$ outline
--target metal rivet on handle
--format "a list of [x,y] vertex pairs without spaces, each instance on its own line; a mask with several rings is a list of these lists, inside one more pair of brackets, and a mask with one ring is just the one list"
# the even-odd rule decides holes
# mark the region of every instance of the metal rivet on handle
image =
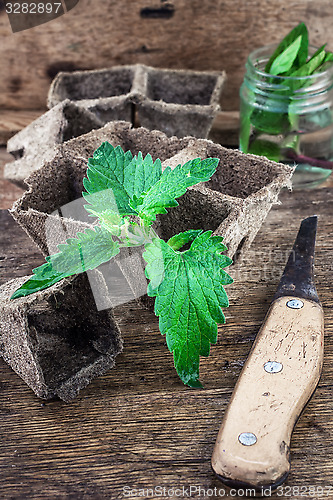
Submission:
[[266,372],[271,373],[278,373],[282,371],[283,367],[282,363],[275,361],[269,361],[264,364],[264,368]]
[[239,442],[243,445],[245,446],[249,446],[253,445],[257,442],[257,438],[254,433],[248,432],[243,432],[245,433],[241,433],[238,437]]
[[304,304],[301,300],[297,299],[292,299],[288,301],[286,305],[287,305],[287,307],[294,309],[301,309],[304,305]]

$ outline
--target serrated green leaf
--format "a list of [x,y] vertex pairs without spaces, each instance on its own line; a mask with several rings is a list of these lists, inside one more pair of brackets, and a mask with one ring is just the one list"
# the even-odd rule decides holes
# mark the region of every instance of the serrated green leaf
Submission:
[[93,158],[89,159],[87,175],[83,182],[86,191],[83,195],[89,204],[85,208],[92,215],[99,218],[103,227],[107,227],[106,218],[114,219],[112,212],[120,216],[139,215],[143,220],[145,224],[151,224],[159,213],[166,213],[166,207],[177,206],[176,198],[182,196],[188,187],[209,179],[216,170],[218,159],[210,158],[203,160],[199,158],[189,161],[184,166],[179,165],[173,170],[168,166],[162,174],[161,160],[157,159],[154,163],[149,153],[144,159],[140,151],[133,159],[130,152],[124,153],[120,146],[114,147],[106,141],[94,154]]
[[[106,141],[94,152],[93,158],[88,159],[88,164],[87,177],[82,181],[86,192],[81,193],[96,212],[106,208],[117,210],[121,214],[133,213],[128,205],[129,198],[124,186],[124,173],[126,166],[130,164],[133,158],[130,151],[125,153],[120,146],[115,148]],[[92,198],[87,196],[96,193],[101,194]]]
[[202,233],[202,230],[189,230],[175,235],[168,240],[167,243],[174,250],[179,250],[185,245],[191,242],[198,236]]
[[[82,194],[91,206],[87,206],[87,211],[92,211],[96,214],[107,209],[116,211],[121,215],[132,215],[137,213],[130,207],[130,200],[135,197],[139,197],[158,181],[162,174],[161,162],[158,158],[154,163],[149,153],[144,159],[141,152],[133,158],[130,151],[124,152],[120,146],[114,147],[106,141],[95,151],[93,156],[88,162],[87,178],[84,179],[83,184],[86,191]],[[94,193],[95,197],[91,197]]]
[[302,65],[306,62],[308,55],[308,32],[305,24],[302,22],[290,31],[284,38],[280,43],[271,56],[265,67],[265,73],[271,73],[271,67],[276,58],[281,54],[301,35],[301,43],[297,54],[295,60],[295,66],[298,67]]
[[295,60],[300,49],[302,40],[301,34],[295,41],[291,43],[291,45],[287,47],[284,51],[275,58],[270,68],[270,75],[279,75],[286,74],[293,66]]
[[85,271],[94,269],[101,264],[106,262],[119,253],[119,244],[112,239],[112,235],[106,230],[96,226],[95,230],[87,229],[85,233],[78,233],[76,238],[72,238],[67,240],[66,244],[58,245],[59,253],[46,257],[46,263],[33,270],[33,276],[18,289],[14,293],[11,298],[12,299],[25,296],[47,288],[58,282],[62,279]]
[[202,160],[198,158],[189,161],[183,165],[178,165],[172,170],[169,166],[164,170],[161,177],[146,193],[130,202],[131,207],[137,212],[140,217],[148,223],[154,222],[157,214],[167,213],[166,208],[173,207],[178,205],[176,199],[184,194],[187,188],[202,182],[209,180],[216,170],[219,159],[215,158],[209,158]]
[[222,269],[231,264],[231,259],[221,254],[225,249],[221,238],[217,236],[211,236],[212,232],[208,231],[196,237],[192,243],[190,249],[183,252],[174,251],[165,241],[155,238],[151,243],[146,245],[146,250],[143,256],[147,263],[146,270],[146,275],[150,281],[148,288],[148,295],[155,298],[155,313],[159,318],[159,325],[161,333],[165,335],[169,351],[173,352],[175,367],[180,377],[184,383],[192,387],[200,387],[199,374],[199,362],[200,356],[208,356],[211,343],[216,343],[217,337],[217,323],[225,323],[225,318],[221,308],[228,307],[228,299],[223,285],[232,283],[232,278]]

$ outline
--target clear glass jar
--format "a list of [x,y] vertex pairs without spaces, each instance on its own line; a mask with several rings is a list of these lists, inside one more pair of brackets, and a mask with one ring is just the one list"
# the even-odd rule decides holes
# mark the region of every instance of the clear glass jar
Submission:
[[[331,174],[333,167],[333,63],[324,71],[303,77],[292,77],[274,76],[264,72],[266,64],[277,45],[269,45],[256,50],[250,54],[246,64],[246,73],[240,91],[240,147],[241,151],[264,156],[270,159],[292,165],[297,165],[293,178],[293,187],[298,188],[313,187],[323,181]],[[311,47],[308,52],[311,56],[317,48]]]

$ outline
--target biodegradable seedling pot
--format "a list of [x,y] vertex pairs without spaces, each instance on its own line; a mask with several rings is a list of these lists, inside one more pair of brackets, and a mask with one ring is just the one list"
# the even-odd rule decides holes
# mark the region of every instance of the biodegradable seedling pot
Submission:
[[134,65],[116,67],[102,70],[82,71],[67,73],[59,73],[51,85],[48,98],[48,106],[52,107],[65,99],[71,99],[79,105],[92,112],[105,123],[121,119],[134,123],[136,109],[138,112],[139,120],[143,126],[151,130],[158,129],[163,131],[169,136],[183,137],[189,135],[205,138],[208,136],[213,120],[220,108],[219,103],[225,77],[225,72],[217,72],[159,69],[143,65]]
[[99,70],[67,72],[60,72],[53,81],[50,87],[48,97],[48,107],[51,108],[66,99],[72,100],[85,109],[89,109],[92,112],[105,123],[115,120],[120,120],[131,121],[132,117],[132,101],[136,94],[140,89],[136,83],[136,78],[140,66],[134,65],[128,65]]
[[144,92],[137,104],[140,124],[149,129],[158,129],[170,136],[175,135],[179,137],[192,136],[200,138],[207,138],[211,128],[213,120],[220,108],[219,102],[225,77],[225,73],[211,72],[202,72],[183,70],[156,69],[147,67],[144,83],[145,85]]
[[26,188],[25,179],[33,172],[39,169],[45,162],[49,161],[54,157],[57,146],[66,141],[95,129],[99,128],[104,125],[96,116],[88,110],[78,106],[67,99],[59,104],[49,111],[45,113],[22,130],[10,139],[7,144],[7,151],[14,156],[15,161],[5,165],[4,174],[5,178],[21,187]]
[[137,109],[139,118],[144,126],[150,130],[157,129],[164,131],[166,135],[182,137],[191,135],[197,137],[207,137],[213,120],[219,108],[219,101],[225,77],[225,73],[209,72],[199,72],[180,70],[160,70],[141,65],[115,67],[111,69],[65,73],[59,73],[50,87],[48,104],[51,109],[14,136],[7,142],[7,150],[16,160],[5,165],[4,178],[25,189],[26,185],[25,180],[28,176],[54,157],[58,145],[102,126],[110,121],[123,120],[134,123]]
[[[10,300],[12,293],[25,281],[26,277],[12,280],[0,287],[0,355],[22,378],[40,398],[47,399],[58,397],[67,402],[77,396],[79,390],[87,386],[91,380],[114,366],[116,356],[123,349],[119,330],[113,316],[112,309],[97,311],[91,289],[86,275],[82,274],[73,278],[63,280],[50,288],[26,297]],[[96,270],[95,278],[101,288],[106,286],[102,275]]]
[[[126,122],[113,122],[98,130],[72,140],[60,146],[54,159],[32,175],[27,181],[29,188],[22,198],[15,203],[11,212],[13,216],[32,238],[45,255],[55,251],[54,243],[64,242],[66,238],[71,237],[90,223],[89,218],[84,210],[79,210],[75,213],[67,208],[76,200],[80,200],[83,187],[82,182],[86,172],[88,159],[103,141],[108,141],[114,146],[120,145],[124,149],[136,154],[140,151],[145,155],[149,152],[154,159],[160,158],[164,165],[174,166],[196,157],[213,157],[221,159],[219,165],[211,180],[189,189],[187,193],[179,199],[179,206],[158,217],[154,229],[165,239],[186,229],[197,229],[210,230],[223,237],[228,249],[228,256],[241,256],[249,247],[273,203],[277,202],[279,192],[283,186],[288,186],[293,172],[292,168],[252,155],[246,155],[236,150],[230,150],[206,140],[189,137],[181,139],[174,137],[169,138],[160,131],[151,132],[143,128],[134,129]],[[145,293],[147,283],[139,250],[123,249],[116,261],[124,274],[135,298]]]

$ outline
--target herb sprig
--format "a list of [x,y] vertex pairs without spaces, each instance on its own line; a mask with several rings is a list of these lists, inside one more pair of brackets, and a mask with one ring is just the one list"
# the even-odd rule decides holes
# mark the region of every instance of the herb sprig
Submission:
[[[221,307],[228,307],[228,298],[223,285],[232,283],[232,279],[223,269],[232,263],[230,258],[223,254],[226,250],[221,237],[212,235],[212,231],[190,230],[180,233],[165,241],[158,236],[152,227],[157,215],[167,213],[166,209],[178,205],[177,199],[185,193],[187,188],[209,180],[216,170],[219,160],[215,158],[194,159],[172,169],[168,167],[163,170],[159,158],[154,162],[148,153],[144,158],[141,153],[133,157],[130,151],[124,152],[120,146],[114,147],[105,141],[88,161],[87,175],[83,182],[85,190],[82,194],[87,202],[85,208],[91,216],[97,218],[94,229],[88,229],[58,246],[59,253],[46,257],[46,263],[33,270],[33,275],[10,298],[23,297],[49,287],[66,277],[94,269],[118,255],[122,247],[144,247],[143,256],[147,264],[145,272],[149,282],[147,292],[150,297],[155,297],[155,313],[159,318],[160,332],[165,335],[168,348],[173,353],[175,367],[179,376],[184,383],[192,387],[202,387],[199,377],[199,366],[200,356],[209,356],[210,345],[217,342],[217,324],[226,322]],[[181,251],[184,245],[190,245],[189,249]]]

